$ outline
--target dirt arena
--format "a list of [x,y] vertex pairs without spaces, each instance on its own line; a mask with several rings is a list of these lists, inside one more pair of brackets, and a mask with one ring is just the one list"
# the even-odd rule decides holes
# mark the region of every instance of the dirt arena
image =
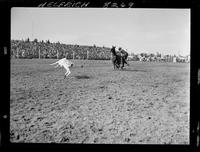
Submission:
[[17,60],[11,60],[11,77],[10,98],[10,142],[41,143],[95,143],[118,144],[189,144],[190,88],[190,63],[170,63],[130,62],[130,66],[123,70],[114,70],[111,61],[99,61],[75,60],[73,69],[71,67],[71,74],[64,80],[65,69],[55,69],[50,64],[57,60],[49,59],[40,60],[38,59],[19,59]]

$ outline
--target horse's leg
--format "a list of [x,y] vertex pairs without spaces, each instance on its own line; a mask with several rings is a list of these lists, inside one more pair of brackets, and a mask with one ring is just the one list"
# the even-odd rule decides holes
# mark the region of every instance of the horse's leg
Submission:
[[129,66],[128,62],[127,61],[125,57],[124,59],[124,63],[128,64],[126,65]]
[[115,71],[117,67],[118,69],[117,62],[117,58],[115,58],[114,62],[113,60],[114,69]]
[[115,66],[118,70],[119,66],[118,63],[115,63]]
[[121,65],[122,63],[121,69],[123,69],[124,65],[124,59],[122,55],[121,60]]
[[123,65],[124,63],[128,65],[126,66],[129,66],[128,61],[127,63],[126,57],[123,57]]
[[119,69],[119,67],[118,63],[115,63],[115,69]]
[[115,65],[118,70],[120,65],[120,64],[118,59],[116,57],[116,60]]
[[129,65],[129,64],[126,59],[125,61],[127,65],[128,67]]
[[122,55],[121,60],[121,65],[122,63],[121,69],[123,69],[124,65],[124,60]]
[[115,70],[115,63],[116,62],[112,61],[114,70]]
[[117,56],[116,61],[116,66],[119,70],[121,63],[121,57],[119,56]]

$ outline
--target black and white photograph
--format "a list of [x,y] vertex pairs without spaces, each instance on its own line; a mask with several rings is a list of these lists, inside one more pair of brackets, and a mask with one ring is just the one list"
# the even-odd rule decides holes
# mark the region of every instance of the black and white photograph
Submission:
[[10,132],[9,139],[11,143],[55,143],[90,144],[122,144],[141,145],[145,144],[164,145],[190,145],[190,58],[191,52],[190,39],[190,17],[191,13],[190,9],[166,8],[76,8],[44,8],[22,7],[11,7],[11,19],[10,68]]

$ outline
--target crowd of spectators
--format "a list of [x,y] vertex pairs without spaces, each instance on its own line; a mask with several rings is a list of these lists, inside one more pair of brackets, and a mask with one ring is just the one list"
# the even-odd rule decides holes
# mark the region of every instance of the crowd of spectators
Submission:
[[79,59],[98,60],[109,60],[110,58],[110,48],[104,47],[98,47],[95,45],[91,46],[87,46],[71,45],[62,44],[59,42],[55,43],[51,43],[48,39],[46,42],[42,41],[38,42],[37,38],[32,41],[28,39],[25,40],[11,40],[11,57],[14,58],[30,58],[28,59],[35,58],[42,58],[40,59],[49,58],[55,58],[59,59],[65,57],[68,59]]
[[[44,42],[43,40],[39,42],[37,39],[30,41],[29,38],[25,40],[11,40],[11,58],[29,58],[27,59],[36,58],[43,59],[47,58],[56,59],[60,59],[65,57],[68,59],[78,59],[99,60],[110,60],[111,55],[110,50],[112,48],[104,47],[99,47],[95,45],[91,46],[75,45],[71,45],[61,44],[60,42],[54,43],[52,43],[48,40]],[[173,62],[190,62],[190,55],[186,56],[168,55],[163,55],[157,52],[156,54],[150,53],[142,53],[136,54],[132,53],[128,55],[128,60],[137,61],[152,61]]]

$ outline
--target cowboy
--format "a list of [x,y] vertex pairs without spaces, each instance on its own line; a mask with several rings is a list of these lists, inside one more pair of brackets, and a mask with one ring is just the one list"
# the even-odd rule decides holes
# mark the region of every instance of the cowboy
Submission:
[[127,52],[120,47],[119,46],[119,51],[122,57],[123,62],[126,63],[129,67],[129,64],[127,63],[128,53],[129,52]]

